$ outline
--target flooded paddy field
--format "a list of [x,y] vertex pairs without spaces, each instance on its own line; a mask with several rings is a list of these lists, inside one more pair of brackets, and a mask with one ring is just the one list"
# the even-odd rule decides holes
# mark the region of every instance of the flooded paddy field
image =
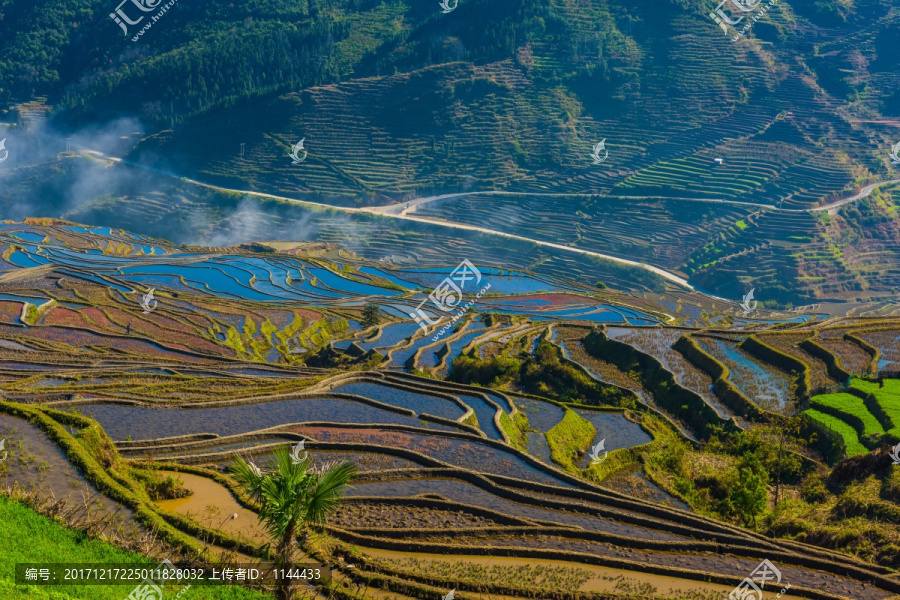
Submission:
[[375,383],[363,382],[345,384],[333,389],[333,393],[353,394],[373,399],[384,403],[414,411],[417,414],[425,413],[457,421],[465,413],[464,409],[447,399]]
[[[592,424],[596,430],[595,436],[591,443],[592,447],[605,439],[604,449],[610,452],[619,448],[627,448],[651,442],[653,438],[648,434],[637,424],[627,420],[621,412],[609,412],[581,409],[574,409],[577,414]],[[586,455],[581,460],[581,467],[586,468],[591,459]]]
[[421,494],[435,494],[459,503],[472,505],[522,518],[597,531],[603,531],[625,536],[646,539],[663,539],[674,540],[682,538],[657,531],[582,514],[557,510],[543,509],[533,505],[510,501],[485,491],[467,482],[451,479],[407,479],[372,483],[359,484],[350,492],[350,496],[407,498]]
[[334,427],[302,427],[294,429],[296,432],[320,441],[329,441],[384,445],[408,449],[452,465],[477,471],[502,474],[527,480],[565,487],[573,487],[566,480],[558,478],[534,466],[510,451],[488,445],[472,439],[459,439],[441,436],[437,430],[435,435],[427,436],[411,432],[380,430],[375,427],[368,429],[345,429]]
[[759,361],[740,349],[737,342],[707,337],[695,336],[694,340],[707,352],[725,364],[729,368],[731,382],[746,396],[755,400],[760,406],[769,410],[779,411],[783,410],[792,397],[791,391],[793,383],[789,374],[763,366]]
[[[359,471],[319,547],[348,583],[365,569],[405,578],[438,576],[429,594],[445,595],[457,583],[461,600],[473,600],[470,584],[444,577],[452,563],[484,584],[531,582],[527,592],[488,593],[504,600],[553,594],[608,594],[700,600],[722,598],[770,552],[787,582],[837,596],[883,600],[894,594],[884,569],[896,567],[883,547],[866,549],[853,538],[837,549],[828,534],[843,527],[832,517],[853,504],[846,490],[864,490],[874,510],[891,515],[893,483],[886,471],[821,491],[806,471],[778,485],[779,501],[789,498],[801,530],[784,539],[776,507],[772,472],[759,480],[766,505],[751,517],[725,508],[731,490],[748,485],[738,454],[721,451],[725,444],[759,445],[779,434],[774,419],[736,419],[712,391],[711,369],[691,364],[671,345],[685,334],[729,369],[731,384],[766,409],[782,411],[794,392],[795,377],[777,364],[781,354],[751,353],[738,345],[750,336],[808,366],[812,387],[847,384],[826,353],[811,354],[799,344],[809,338],[839,358],[879,418],[895,410],[892,385],[862,379],[877,353],[883,375],[896,363],[897,324],[863,319],[837,320],[822,326],[803,315],[741,317],[737,308],[689,304],[694,292],[667,290],[634,297],[595,283],[479,265],[482,286],[492,287],[456,325],[434,340],[451,316],[430,308],[425,332],[409,315],[452,274],[453,267],[377,265],[335,246],[186,248],[107,227],[21,226],[0,228],[2,287],[0,295],[0,435],[10,459],[0,462],[0,482],[42,486],[58,495],[98,491],[86,482],[112,479],[141,511],[123,512],[129,520],[160,511],[192,540],[216,531],[256,544],[273,543],[254,511],[230,492],[235,454],[247,457],[266,475],[275,467],[274,452],[303,442],[314,469],[344,460]],[[600,331],[659,362],[675,379],[660,385],[642,360],[622,369],[589,354],[587,336]],[[789,436],[784,445],[824,482],[843,460],[809,440]],[[58,446],[33,426],[9,414],[37,410],[75,436],[71,446]],[[854,513],[855,527],[883,540],[893,539],[895,524]],[[181,497],[149,475],[157,468],[193,493]],[[708,571],[735,583],[731,586],[684,578],[689,571]],[[602,441],[612,460],[590,467],[587,452]],[[673,424],[659,408],[660,402],[677,412],[671,398],[690,404]],[[445,557],[395,549],[457,546]],[[70,407],[93,420],[91,432],[80,434]],[[387,567],[361,561],[357,551],[390,558]],[[534,352],[542,337],[560,348],[550,356]],[[682,577],[644,573],[646,567],[682,569]],[[303,552],[320,543],[319,532],[299,539]],[[467,352],[466,373],[448,370],[466,348]],[[573,557],[581,554],[616,566],[587,565]],[[193,532],[173,515],[187,517],[206,533]],[[575,457],[571,465],[552,462],[551,441],[558,457]],[[512,554],[506,557],[473,556],[474,551]],[[695,396],[693,391],[720,416],[716,421]],[[391,592],[361,593],[365,597],[387,598]],[[765,470],[771,457],[758,448]],[[108,498],[105,511],[120,508]],[[475,294],[466,286],[461,302]]]
[[281,400],[272,402],[215,408],[193,408],[189,409],[151,408],[105,404],[81,406],[80,410],[96,419],[115,440],[133,439],[140,440],[199,433],[213,433],[223,436],[249,432],[284,424],[314,421],[326,421],[356,423],[392,423],[417,425],[421,422],[416,418],[379,409],[362,403],[332,398],[303,398],[295,400]]

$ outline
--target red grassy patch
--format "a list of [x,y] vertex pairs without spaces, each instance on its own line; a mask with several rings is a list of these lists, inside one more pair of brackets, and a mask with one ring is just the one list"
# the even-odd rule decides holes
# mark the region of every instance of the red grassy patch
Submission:
[[41,321],[41,325],[50,326],[73,327],[86,327],[91,328],[92,326],[84,317],[80,312],[59,306],[53,306],[44,315]]
[[7,323],[18,323],[21,313],[23,304],[19,302],[9,301],[0,301],[0,322]]

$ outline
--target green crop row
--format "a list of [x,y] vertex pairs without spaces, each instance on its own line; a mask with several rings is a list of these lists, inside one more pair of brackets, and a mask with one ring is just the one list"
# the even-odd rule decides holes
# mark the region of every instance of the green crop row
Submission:
[[824,413],[814,409],[807,409],[804,413],[812,422],[825,430],[826,432],[837,436],[843,443],[846,455],[851,456],[863,455],[868,453],[868,449],[860,443],[856,430],[845,422],[829,414]]
[[[858,447],[865,446],[871,449],[882,443],[894,444],[900,442],[900,393],[900,380],[890,379],[880,382],[853,380],[850,385],[848,393],[841,393],[817,395],[810,399],[810,409],[804,412],[821,426],[826,428],[843,439],[848,456],[866,453]],[[848,434],[848,430],[853,430],[853,435]]]
[[872,413],[866,407],[863,400],[854,395],[846,393],[836,393],[818,395],[811,398],[810,403],[811,407],[820,411],[831,415],[851,425],[862,438],[876,439],[885,433],[884,427]]
[[882,423],[887,434],[882,441],[892,444],[900,442],[900,380],[892,379],[885,379],[880,385],[876,382],[869,382],[855,379],[851,384],[850,392],[861,398],[867,408]]

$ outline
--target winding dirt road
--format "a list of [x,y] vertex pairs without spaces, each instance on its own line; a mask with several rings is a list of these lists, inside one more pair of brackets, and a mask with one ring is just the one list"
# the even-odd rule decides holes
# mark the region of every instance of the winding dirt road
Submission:
[[[893,179],[870,184],[862,188],[859,193],[847,198],[826,205],[803,209],[783,209],[771,204],[748,202],[718,198],[667,197],[663,196],[603,196],[608,198],[625,200],[632,199],[640,200],[655,199],[671,200],[693,202],[722,203],[735,205],[756,207],[783,212],[798,213],[806,212],[813,213],[833,210],[866,197],[879,187],[891,184],[900,183],[900,179]],[[374,207],[366,210],[370,212],[398,216],[402,216],[415,211],[417,207],[436,201],[466,196],[481,195],[555,197],[587,198],[597,194],[575,193],[570,194],[562,193],[540,193],[496,191],[477,191],[447,194],[414,199],[406,202],[382,207]]]

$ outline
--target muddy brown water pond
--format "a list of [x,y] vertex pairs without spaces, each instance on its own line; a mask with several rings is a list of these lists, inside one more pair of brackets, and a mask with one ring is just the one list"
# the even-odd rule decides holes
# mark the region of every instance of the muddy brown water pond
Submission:
[[504,499],[467,482],[453,479],[433,479],[429,478],[355,484],[348,494],[350,496],[369,496],[405,498],[421,494],[438,494],[454,501],[477,506],[514,516],[553,522],[563,525],[580,527],[593,531],[603,531],[620,535],[644,539],[682,540],[686,538],[659,531],[617,522],[584,514],[566,512],[541,508]]
[[350,423],[367,423],[421,425],[420,419],[391,412],[354,401],[329,398],[304,398],[292,400],[284,400],[255,404],[213,408],[165,409],[103,404],[80,406],[81,413],[92,415],[114,440],[125,440],[129,435],[134,440],[152,439],[196,433],[215,433],[223,436],[244,433],[283,424],[313,421],[326,421]]
[[555,477],[529,464],[513,453],[500,448],[496,448],[471,440],[450,438],[437,435],[429,436],[406,432],[380,430],[374,427],[370,429],[344,429],[337,427],[300,427],[295,430],[304,435],[320,441],[326,441],[377,444],[409,449],[452,465],[478,471],[497,474],[564,487],[576,487],[566,481]]
[[255,513],[241,506],[226,487],[208,478],[188,473],[167,471],[158,471],[163,476],[172,476],[184,480],[185,487],[193,492],[189,497],[170,500],[163,500],[156,503],[163,510],[193,517],[204,526],[255,542],[262,543],[269,540],[265,530],[259,522]]
[[90,512],[91,518],[115,514],[114,525],[122,536],[138,535],[143,528],[134,520],[132,510],[101,494],[69,461],[61,450],[47,438],[41,430],[27,421],[0,413],[0,439],[6,439],[5,450],[9,454],[0,466],[0,484],[4,489],[15,484],[27,491],[40,491],[51,494],[57,499],[66,499],[66,506],[72,508],[84,506],[85,498],[93,506]]

